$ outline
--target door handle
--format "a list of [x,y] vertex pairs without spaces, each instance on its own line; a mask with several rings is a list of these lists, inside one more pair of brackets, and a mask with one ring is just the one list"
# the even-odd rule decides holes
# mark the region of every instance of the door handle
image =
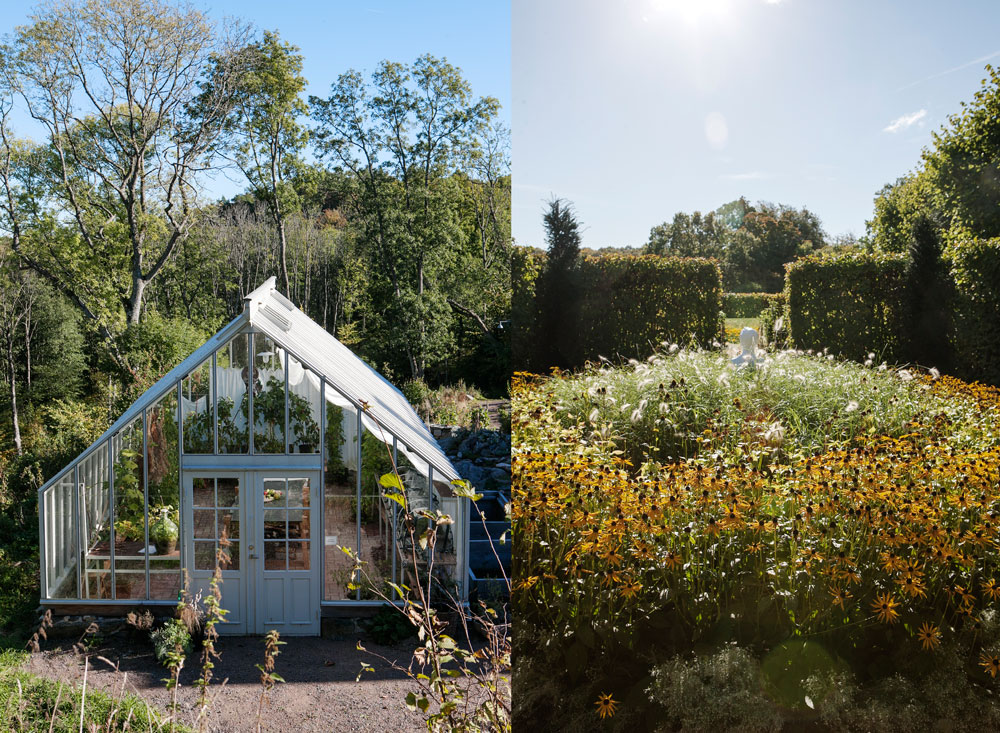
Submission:
[[259,559],[259,558],[258,554],[254,553],[250,553],[249,556],[250,559]]

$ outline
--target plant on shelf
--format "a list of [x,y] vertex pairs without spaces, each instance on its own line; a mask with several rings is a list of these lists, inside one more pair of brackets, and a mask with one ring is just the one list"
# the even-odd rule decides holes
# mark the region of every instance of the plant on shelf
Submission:
[[[272,375],[259,394],[255,394],[253,401],[254,423],[254,447],[256,453],[284,453],[283,427],[285,418],[285,391],[283,382]],[[248,400],[244,400],[240,408],[244,418],[248,417]]]
[[118,461],[114,467],[115,513],[115,538],[129,540],[141,540],[144,533],[144,496],[139,476],[138,451],[124,447],[120,452]]
[[170,506],[161,506],[159,517],[149,525],[149,537],[155,545],[157,554],[167,555],[175,551],[179,533],[177,525],[171,517],[174,509]]
[[186,453],[200,454],[213,452],[213,416],[211,408],[202,410],[190,412],[184,420],[184,449]]
[[299,445],[299,452],[310,453],[318,448],[320,431],[319,426],[313,418],[312,406],[307,399],[297,394],[289,392],[288,418],[290,431],[294,437],[294,442]]

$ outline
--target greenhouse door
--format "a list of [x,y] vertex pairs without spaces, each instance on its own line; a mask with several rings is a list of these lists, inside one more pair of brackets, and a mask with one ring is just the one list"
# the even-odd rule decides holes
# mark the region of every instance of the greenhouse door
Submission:
[[182,529],[192,584],[191,593],[209,594],[218,548],[228,543],[229,562],[221,564],[221,606],[228,612],[219,633],[236,635],[263,634],[275,628],[283,635],[318,635],[320,630],[320,549],[313,540],[321,535],[315,509],[319,504],[319,471],[225,471],[185,470],[185,514]]
[[276,628],[282,635],[320,635],[320,596],[322,584],[320,573],[321,530],[317,513],[321,505],[319,489],[320,477],[318,472],[306,471],[254,472],[254,545],[249,566],[253,575],[254,622],[253,633],[262,634]]

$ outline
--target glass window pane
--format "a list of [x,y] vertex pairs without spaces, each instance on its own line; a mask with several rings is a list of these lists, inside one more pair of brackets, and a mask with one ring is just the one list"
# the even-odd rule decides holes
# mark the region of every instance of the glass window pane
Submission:
[[[326,407],[326,435],[324,443],[325,475],[323,518],[324,533],[323,542],[324,564],[324,600],[354,599],[357,593],[346,588],[351,581],[352,561],[338,546],[345,546],[357,551],[357,536],[353,508],[356,497],[357,483],[357,452],[356,429],[358,413],[355,409],[338,407],[328,401]],[[336,395],[328,383],[325,390],[328,398]]]
[[44,513],[44,539],[46,570],[46,586],[44,593],[47,598],[58,599],[72,599],[77,597],[77,580],[78,560],[76,530],[77,519],[74,510],[74,496],[75,492],[72,469],[64,477],[44,492],[42,499],[42,509]]
[[239,500],[239,484],[238,479],[232,478],[217,478],[217,499],[219,507],[233,507],[238,506]]
[[217,530],[219,538],[225,537],[231,540],[239,539],[240,535],[239,516],[238,510],[219,510],[217,514]]
[[289,570],[308,570],[310,567],[309,546],[309,542],[305,541],[292,541],[288,543],[288,566]]
[[310,526],[309,522],[310,518],[308,509],[288,509],[288,528],[290,538],[308,538],[309,534]]
[[288,420],[289,429],[288,442],[289,453],[319,453],[321,382],[319,377],[289,354],[288,363],[288,389],[289,393]]
[[372,583],[385,594],[392,597],[392,588],[387,584],[393,580],[392,567],[392,528],[393,514],[388,504],[395,504],[382,498],[383,492],[379,481],[382,475],[393,473],[391,446],[386,445],[376,434],[363,427],[362,450],[362,477],[360,506],[361,540],[359,555],[366,564],[371,583],[361,580],[361,599],[372,599],[376,597],[373,592]]
[[193,509],[193,537],[197,539],[215,539],[215,509]]
[[265,506],[270,508],[286,506],[287,500],[286,488],[286,483],[284,479],[263,479],[263,489],[264,495],[263,499]]
[[263,454],[285,453],[284,433],[286,400],[285,395],[285,377],[282,362],[285,352],[279,350],[271,340],[260,334],[253,335],[254,356],[254,453]]
[[286,538],[286,511],[280,510],[264,510],[264,537],[271,539],[282,539]]
[[310,487],[308,479],[298,478],[290,478],[287,484],[287,504],[291,507],[308,507],[309,503]]
[[248,356],[248,334],[240,334],[216,352],[217,371],[216,375],[218,410],[218,428],[219,452],[223,454],[246,454],[250,448],[247,427],[247,413],[248,409],[247,388],[249,381]]
[[83,598],[98,599],[111,599],[110,549],[111,532],[110,521],[110,494],[107,443],[102,443],[80,466],[80,519],[85,551],[83,590]]
[[[151,525],[166,512],[169,521],[180,531],[179,499],[179,458],[176,390],[172,389],[147,411],[147,446],[146,467],[148,486],[149,521]],[[150,599],[172,600],[177,598],[181,585],[179,539],[175,539],[173,545],[168,542],[160,544],[159,550],[149,556],[149,577]],[[151,536],[150,544],[155,546],[155,542]]]
[[283,541],[266,541],[265,544],[264,554],[265,570],[286,570],[286,543]]
[[224,570],[229,570],[238,571],[240,568],[240,543],[237,541],[232,541],[226,549],[229,559],[228,564],[224,565]]
[[127,599],[146,598],[145,558],[146,544],[145,496],[142,465],[143,437],[141,417],[133,421],[112,438],[112,446],[114,462],[115,512],[115,574],[116,598]]
[[194,541],[194,568],[197,570],[214,570],[215,564],[215,541]]
[[208,358],[192,371],[182,382],[183,429],[184,449],[186,453],[203,454],[214,452],[214,423],[212,405],[211,358]]
[[212,507],[216,506],[215,488],[215,483],[214,479],[208,478],[193,478],[193,507]]

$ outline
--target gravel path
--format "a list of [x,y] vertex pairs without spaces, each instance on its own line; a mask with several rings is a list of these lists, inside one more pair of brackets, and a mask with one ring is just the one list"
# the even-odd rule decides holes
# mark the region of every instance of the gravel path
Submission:
[[[263,730],[285,733],[347,731],[424,731],[420,717],[404,708],[403,699],[414,685],[381,661],[356,649],[356,641],[332,640],[320,638],[287,638],[276,661],[276,672],[287,681],[270,691],[263,715]],[[222,637],[217,646],[222,658],[216,661],[212,686],[216,696],[207,716],[207,730],[229,733],[256,730],[256,712],[261,689],[256,664],[263,663],[263,638]],[[86,685],[117,693],[122,683],[122,673],[127,673],[126,687],[164,712],[171,701],[162,681],[167,671],[155,661],[150,643],[112,637],[93,650]],[[67,641],[61,648],[52,648],[32,655],[27,667],[30,672],[79,685],[83,680],[84,662]],[[193,654],[181,675],[179,720],[189,723],[194,719],[197,691],[192,684],[198,672],[198,663]],[[394,647],[383,647],[367,641],[364,646],[406,666],[416,643],[415,639]],[[372,665],[376,672],[364,674],[361,682],[355,681],[362,660]],[[96,656],[100,655],[119,665],[120,673],[111,669]],[[229,678],[222,689],[216,684]]]

